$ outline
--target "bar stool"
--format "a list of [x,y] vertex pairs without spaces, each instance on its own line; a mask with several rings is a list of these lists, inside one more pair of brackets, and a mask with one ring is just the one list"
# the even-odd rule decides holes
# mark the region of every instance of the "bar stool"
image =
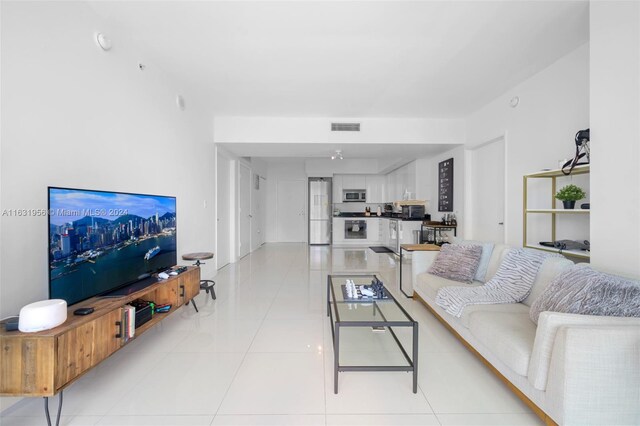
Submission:
[[[201,267],[199,266],[206,263],[200,261],[214,258],[214,253],[210,252],[196,252],[182,255],[182,260],[195,261],[194,266]],[[206,279],[204,280],[200,280],[200,289],[205,290],[208,294],[210,293],[213,300],[217,299],[214,291],[215,281]],[[198,313],[198,309],[194,301],[194,307]]]

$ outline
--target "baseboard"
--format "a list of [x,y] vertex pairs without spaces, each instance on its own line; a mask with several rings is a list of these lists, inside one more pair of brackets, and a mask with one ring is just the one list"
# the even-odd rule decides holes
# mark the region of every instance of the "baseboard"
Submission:
[[413,299],[420,302],[457,338],[462,342],[465,347],[482,361],[507,387],[533,411],[540,419],[544,421],[546,426],[559,426],[556,422],[514,385],[498,370],[488,361],[470,344],[444,319],[416,292],[414,290]]

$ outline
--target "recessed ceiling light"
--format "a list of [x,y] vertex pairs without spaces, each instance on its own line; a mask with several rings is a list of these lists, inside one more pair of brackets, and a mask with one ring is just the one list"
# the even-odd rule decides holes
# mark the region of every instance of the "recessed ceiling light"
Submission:
[[331,159],[334,160],[336,159],[343,160],[343,155],[341,150],[336,150],[334,154],[332,156],[331,154]]
[[102,33],[97,33],[96,37],[96,41],[101,49],[105,51],[109,51],[112,47],[112,43],[110,39],[105,35]]

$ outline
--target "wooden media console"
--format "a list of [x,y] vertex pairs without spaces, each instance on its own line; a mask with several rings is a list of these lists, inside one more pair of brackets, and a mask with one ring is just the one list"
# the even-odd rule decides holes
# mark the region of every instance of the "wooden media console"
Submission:
[[[183,273],[164,280],[155,282],[144,288],[125,296],[113,297],[94,297],[69,308],[66,322],[55,328],[37,333],[7,332],[3,326],[0,332],[0,396],[50,397],[58,393],[108,357],[152,327],[178,308],[193,299],[200,291],[200,268],[191,266]],[[156,305],[165,304],[172,304],[170,313],[156,313],[151,320],[136,329],[134,338],[125,343],[123,326],[124,305],[138,299],[153,301]],[[76,316],[72,312],[81,306],[92,307],[96,310],[87,316]]]

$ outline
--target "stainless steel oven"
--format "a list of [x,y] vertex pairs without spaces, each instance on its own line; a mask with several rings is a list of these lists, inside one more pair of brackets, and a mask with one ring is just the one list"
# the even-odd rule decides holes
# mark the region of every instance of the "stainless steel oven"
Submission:
[[367,227],[366,220],[345,220],[345,239],[358,239],[367,240]]

